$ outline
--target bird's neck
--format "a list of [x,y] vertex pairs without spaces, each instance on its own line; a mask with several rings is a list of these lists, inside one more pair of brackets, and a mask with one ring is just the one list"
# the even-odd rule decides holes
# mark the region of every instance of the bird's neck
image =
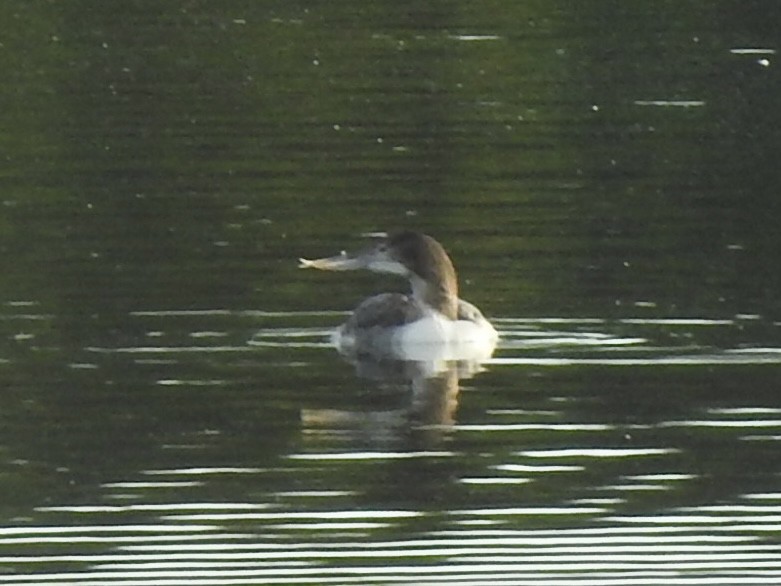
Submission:
[[412,285],[412,295],[416,302],[423,307],[435,310],[447,318],[453,320],[457,320],[458,299],[455,275],[444,275],[442,279],[425,280],[417,276],[412,276],[410,280]]

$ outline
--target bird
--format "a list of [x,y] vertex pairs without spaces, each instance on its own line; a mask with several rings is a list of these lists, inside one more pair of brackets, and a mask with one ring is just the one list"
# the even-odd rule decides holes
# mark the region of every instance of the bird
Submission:
[[410,294],[384,293],[367,298],[359,304],[346,321],[334,332],[333,341],[340,350],[349,353],[387,354],[408,356],[423,346],[445,346],[459,354],[465,349],[474,350],[490,356],[498,338],[496,330],[476,306],[458,297],[457,275],[452,262],[442,245],[431,236],[416,231],[404,230],[381,238],[373,247],[358,253],[341,253],[335,256],[311,260],[299,258],[299,267],[333,271],[366,270],[405,277],[411,285]]

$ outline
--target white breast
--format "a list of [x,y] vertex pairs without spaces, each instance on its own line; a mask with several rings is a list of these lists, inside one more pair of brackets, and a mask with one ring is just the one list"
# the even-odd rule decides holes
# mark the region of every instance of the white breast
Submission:
[[498,336],[491,324],[483,319],[477,322],[463,320],[455,321],[450,320],[435,312],[412,323],[398,328],[393,337],[394,353],[403,359],[416,360],[429,360],[433,359],[450,360],[479,360],[489,358],[495,347]]

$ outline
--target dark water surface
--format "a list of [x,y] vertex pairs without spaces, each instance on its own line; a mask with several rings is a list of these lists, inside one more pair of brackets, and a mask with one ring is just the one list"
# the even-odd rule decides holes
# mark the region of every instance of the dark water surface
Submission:
[[[781,197],[778,43],[781,15],[778,2],[465,2],[395,3],[9,2],[0,7],[0,132],[3,160],[0,182],[0,584],[160,585],[297,584],[462,584],[553,585],[778,584],[781,580]],[[459,269],[462,295],[489,315],[502,336],[497,350],[478,370],[447,364],[350,364],[330,348],[329,333],[364,296],[405,286],[390,277],[298,271],[297,261],[361,245],[363,233],[400,228],[425,230],[446,245]]]

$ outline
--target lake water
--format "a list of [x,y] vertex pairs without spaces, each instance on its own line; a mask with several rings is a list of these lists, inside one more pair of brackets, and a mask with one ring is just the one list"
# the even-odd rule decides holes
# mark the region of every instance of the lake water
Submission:
[[[14,2],[3,3],[0,40],[3,167],[0,180],[0,582],[4,585],[461,584],[558,585],[778,584],[781,579],[781,197],[778,45],[781,17],[778,2],[601,3],[577,2],[300,3]],[[331,348],[329,333],[368,295],[407,287],[392,276],[298,270],[297,261],[362,246],[365,233],[406,228],[426,231],[444,244],[459,270],[461,295],[482,309],[502,335],[494,355],[481,365],[350,362]]]

